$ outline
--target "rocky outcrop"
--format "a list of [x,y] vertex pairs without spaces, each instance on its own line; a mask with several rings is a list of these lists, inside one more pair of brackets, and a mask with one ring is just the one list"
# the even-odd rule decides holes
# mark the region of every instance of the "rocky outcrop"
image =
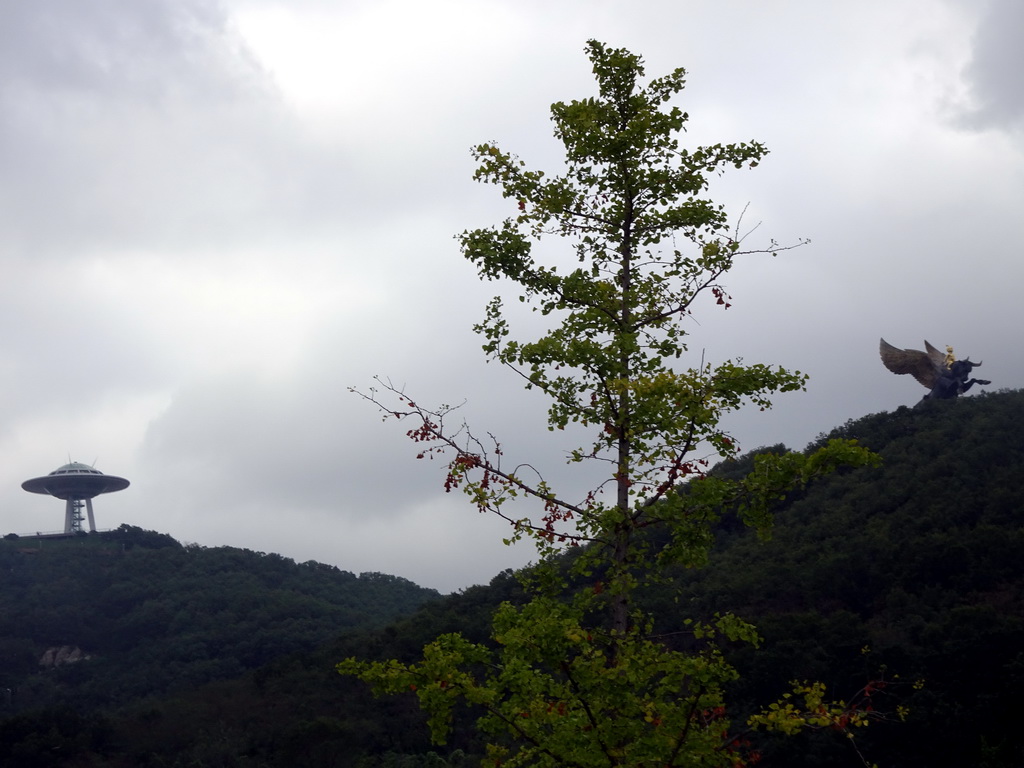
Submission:
[[39,665],[44,668],[52,668],[89,659],[92,657],[76,646],[64,645],[66,646],[52,647],[47,649],[39,661]]

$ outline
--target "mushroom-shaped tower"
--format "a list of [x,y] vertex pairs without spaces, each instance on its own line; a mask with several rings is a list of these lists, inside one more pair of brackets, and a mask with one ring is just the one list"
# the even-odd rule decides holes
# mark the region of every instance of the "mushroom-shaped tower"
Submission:
[[129,486],[129,481],[123,478],[104,474],[89,465],[73,462],[62,466],[45,476],[30,479],[22,483],[23,489],[32,493],[47,494],[66,501],[65,533],[74,533],[81,530],[81,508],[84,501],[87,511],[90,531],[96,531],[91,499],[101,494],[122,490]]

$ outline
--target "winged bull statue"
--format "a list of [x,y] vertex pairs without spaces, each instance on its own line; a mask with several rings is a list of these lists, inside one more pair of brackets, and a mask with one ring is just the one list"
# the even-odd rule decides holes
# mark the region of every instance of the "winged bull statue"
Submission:
[[982,363],[973,363],[969,359],[958,360],[954,357],[952,347],[947,346],[945,354],[925,340],[925,351],[897,348],[880,339],[880,356],[885,367],[894,374],[910,374],[920,383],[931,391],[923,397],[934,399],[952,399],[968,391],[974,384],[987,385],[992,382],[971,377],[972,368],[980,367]]

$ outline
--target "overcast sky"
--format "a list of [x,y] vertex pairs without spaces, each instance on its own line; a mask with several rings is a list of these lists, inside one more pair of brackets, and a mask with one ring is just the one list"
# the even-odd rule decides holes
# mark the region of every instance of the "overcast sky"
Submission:
[[877,359],[879,336],[900,347],[953,344],[957,355],[983,361],[993,389],[1024,384],[1021,232],[1024,207],[1024,5],[1017,0],[707,1],[493,0],[0,0],[0,506],[3,532],[55,531],[63,527],[63,503],[21,491],[20,483],[74,459],[132,480],[130,488],[94,503],[99,529],[125,522],[206,546],[225,544],[401,576],[450,592],[532,559],[530,547],[503,548],[506,528],[442,489],[442,464],[417,461],[400,425],[386,422],[346,387],[368,387],[377,373],[404,385],[422,402],[460,402],[475,430],[501,436],[510,459],[545,464],[553,481],[564,474],[561,444],[544,430],[545,403],[483,357],[471,328],[493,291],[460,256],[453,234],[498,222],[511,212],[495,188],[474,184],[470,145],[491,139],[537,168],[559,169],[547,107],[595,92],[583,46],[590,37],[643,54],[651,77],[683,65],[690,75],[678,104],[691,114],[688,138],[693,144],[760,140],[772,150],[760,168],[722,177],[714,195],[759,228],[750,240],[813,241],[802,249],[740,265],[726,281],[734,306],[725,313],[708,306],[693,327],[695,355],[782,364],[811,374],[808,392],[783,396],[771,413],[743,412],[728,423],[744,450],[781,441],[796,449],[847,420],[913,403],[925,392],[914,380],[889,374]]

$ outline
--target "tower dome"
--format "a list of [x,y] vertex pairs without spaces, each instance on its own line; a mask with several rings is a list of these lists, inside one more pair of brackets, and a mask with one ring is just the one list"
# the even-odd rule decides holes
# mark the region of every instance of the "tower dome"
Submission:
[[23,489],[29,492],[50,495],[66,501],[65,533],[74,533],[81,530],[81,509],[84,502],[87,512],[90,531],[96,531],[92,503],[92,499],[98,495],[122,490],[130,485],[129,481],[123,478],[104,474],[92,466],[77,462],[70,462],[44,476],[33,478],[22,483]]

